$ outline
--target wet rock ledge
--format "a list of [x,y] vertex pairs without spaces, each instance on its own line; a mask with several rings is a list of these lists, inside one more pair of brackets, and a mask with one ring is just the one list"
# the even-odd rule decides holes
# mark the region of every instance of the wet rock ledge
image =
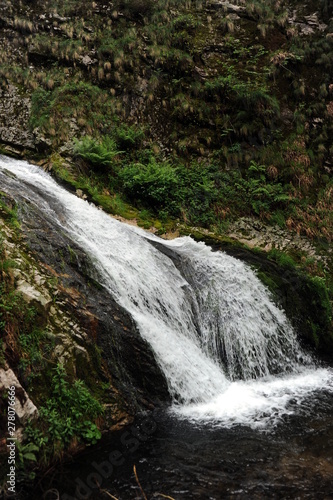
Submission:
[[[47,220],[25,203],[19,201],[18,217],[20,221],[20,230],[14,229],[4,220],[0,208],[0,230],[7,258],[11,261],[11,269],[8,275],[15,289],[29,306],[36,310],[36,325],[43,330],[46,338],[52,348],[48,355],[47,365],[42,367],[36,362],[30,373],[26,372],[14,354],[15,348],[7,335],[3,348],[5,356],[0,367],[0,403],[4,407],[8,384],[15,386],[20,400],[20,417],[18,423],[21,433],[27,420],[38,416],[38,408],[45,403],[50,389],[44,376],[38,376],[40,370],[50,370],[60,362],[64,367],[69,381],[82,379],[92,394],[104,407],[105,411],[100,426],[103,431],[115,430],[132,421],[137,412],[151,409],[169,399],[166,381],[156,363],[150,347],[142,338],[130,316],[114,301],[105,288],[97,282],[92,265],[80,248],[62,233],[57,232]],[[5,201],[11,206],[15,206],[15,201],[6,196]],[[1,421],[0,426],[5,437],[5,422]]]

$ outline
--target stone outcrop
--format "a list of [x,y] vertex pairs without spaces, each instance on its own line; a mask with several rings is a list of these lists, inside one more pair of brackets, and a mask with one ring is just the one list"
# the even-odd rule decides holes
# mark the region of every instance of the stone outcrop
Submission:
[[27,149],[34,150],[36,146],[34,134],[29,131],[28,123],[30,112],[31,103],[29,98],[21,96],[17,88],[14,85],[10,84],[4,89],[0,89],[0,141],[11,146],[21,149]]
[[222,0],[213,0],[209,2],[209,6],[215,8],[215,9],[220,8],[224,11],[230,14],[243,15],[246,13],[246,8],[242,5],[240,5],[234,4],[228,1]]
[[[0,217],[0,230],[6,259],[10,259],[11,268],[7,277],[15,291],[35,311],[34,322],[41,335],[41,356],[32,361],[29,351],[22,351],[19,332],[6,329],[0,351],[0,455],[6,452],[7,421],[6,396],[9,387],[15,386],[16,398],[16,438],[21,439],[27,421],[38,417],[38,409],[45,406],[50,396],[50,382],[54,368],[59,364],[64,367],[67,379],[72,382],[78,379],[83,380],[90,392],[104,407],[103,420],[99,424],[102,431],[118,430],[132,421],[137,412],[153,408],[170,399],[165,378],[158,367],[151,349],[143,339],[129,314],[119,306],[106,290],[99,284],[89,261],[83,252],[48,220],[22,201],[18,195],[22,218],[20,236]],[[10,195],[1,199],[12,208],[14,202]]]
[[0,143],[7,147],[7,152],[22,155],[32,152],[44,152],[51,146],[51,140],[45,137],[37,127],[32,132],[29,122],[31,107],[31,99],[27,93],[22,95],[17,87],[11,83],[0,88]]
[[328,26],[320,20],[317,12],[312,13],[308,15],[303,16],[299,14],[297,10],[295,9],[292,14],[289,18],[289,22],[292,26],[297,27],[301,35],[306,35],[304,36],[313,35],[317,31],[324,32]]
[[251,248],[261,248],[262,250],[269,251],[275,248],[282,251],[295,251],[304,253],[307,257],[312,258],[317,261],[326,260],[326,256],[319,255],[314,245],[310,242],[308,238],[299,235],[295,232],[291,232],[276,226],[270,226],[260,221],[250,217],[244,217],[229,225],[227,236],[240,242]]
[[6,368],[0,368],[0,396],[6,395],[8,388],[13,387],[15,388],[15,405],[12,406],[15,410],[16,417],[15,418],[16,430],[24,425],[28,420],[35,419],[38,415],[38,410],[34,403],[32,402],[27,393],[22,386],[19,381],[12,369]]

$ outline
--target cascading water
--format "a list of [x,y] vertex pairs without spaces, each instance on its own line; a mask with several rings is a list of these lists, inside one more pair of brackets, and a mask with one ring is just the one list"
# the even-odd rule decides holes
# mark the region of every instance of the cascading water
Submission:
[[303,364],[311,361],[301,350],[293,330],[284,313],[273,304],[266,289],[248,266],[238,260],[223,253],[216,253],[202,243],[195,243],[191,238],[180,238],[169,243],[165,241],[164,246],[169,246],[181,256],[180,270],[190,287],[192,307],[195,317],[201,347],[206,354],[219,364],[230,380],[243,379],[247,380],[272,374],[297,370],[299,359]]
[[[250,268],[241,262],[221,252],[212,252],[210,248],[187,237],[169,241],[164,241],[140,229],[120,223],[95,207],[71,194],[56,184],[54,180],[40,169],[25,162],[0,157],[0,175],[5,189],[14,194],[18,193],[39,209],[83,248],[93,260],[100,279],[119,303],[128,310],[136,322],[142,335],[152,346],[157,360],[166,377],[174,403],[173,410],[179,415],[194,419],[219,421],[226,425],[243,422],[249,425],[262,425],[286,413],[290,400],[303,401],[308,394],[323,387],[332,389],[332,372],[327,369],[318,369],[301,349],[294,333],[283,312],[273,304],[267,291]],[[16,175],[6,176],[6,171]],[[174,258],[167,255],[172,252]]]

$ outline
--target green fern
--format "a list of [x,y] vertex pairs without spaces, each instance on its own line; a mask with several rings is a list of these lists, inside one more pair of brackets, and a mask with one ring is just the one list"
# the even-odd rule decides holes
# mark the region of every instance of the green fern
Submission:
[[104,136],[101,141],[99,141],[89,136],[85,136],[79,141],[74,138],[74,154],[88,162],[94,167],[108,167],[112,166],[114,157],[115,157],[124,152],[117,150],[117,145],[114,139],[108,136]]

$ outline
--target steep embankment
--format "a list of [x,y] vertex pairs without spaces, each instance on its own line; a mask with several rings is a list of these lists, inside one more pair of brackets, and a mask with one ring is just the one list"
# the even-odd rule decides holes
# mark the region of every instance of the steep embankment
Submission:
[[[225,231],[229,221],[243,215],[256,216],[311,238],[319,236],[330,240],[332,236],[331,157],[332,117],[332,4],[327,0],[306,3],[296,1],[272,2],[240,0],[234,3],[213,0],[153,2],[148,0],[105,2],[79,2],[75,1],[21,2],[2,1],[0,9],[2,31],[0,39],[2,87],[0,139],[7,149],[52,158],[51,165],[59,174],[78,184],[100,204],[112,212],[138,217],[147,226],[158,215],[160,231],[166,231],[170,215],[193,225],[209,226],[220,232]],[[77,155],[86,161],[69,166],[63,156],[73,156],[73,138],[79,139],[88,134],[97,141],[85,141],[74,148]],[[140,210],[135,212],[124,204],[128,200]]]
[[[1,175],[2,188],[12,193],[16,201],[10,196],[1,194],[0,318],[1,339],[0,374],[1,406],[6,407],[8,387],[15,386],[17,397],[16,437],[24,430],[26,443],[31,442],[35,448],[29,449],[29,443],[18,449],[17,465],[26,468],[34,464],[26,454],[32,451],[43,466],[69,452],[74,453],[84,445],[93,443],[100,438],[100,431],[118,429],[132,420],[137,412],[143,409],[152,409],[156,403],[169,398],[165,380],[158,368],[149,345],[143,340],[130,316],[114,300],[107,291],[93,279],[94,272],[90,262],[80,248],[54,226],[48,218],[27,202],[23,202],[21,194],[11,187],[12,178]],[[7,416],[4,410],[1,421],[1,428],[5,437],[7,430]],[[6,440],[1,443],[0,456],[7,458]],[[35,418],[39,415],[38,428],[28,421]]]

